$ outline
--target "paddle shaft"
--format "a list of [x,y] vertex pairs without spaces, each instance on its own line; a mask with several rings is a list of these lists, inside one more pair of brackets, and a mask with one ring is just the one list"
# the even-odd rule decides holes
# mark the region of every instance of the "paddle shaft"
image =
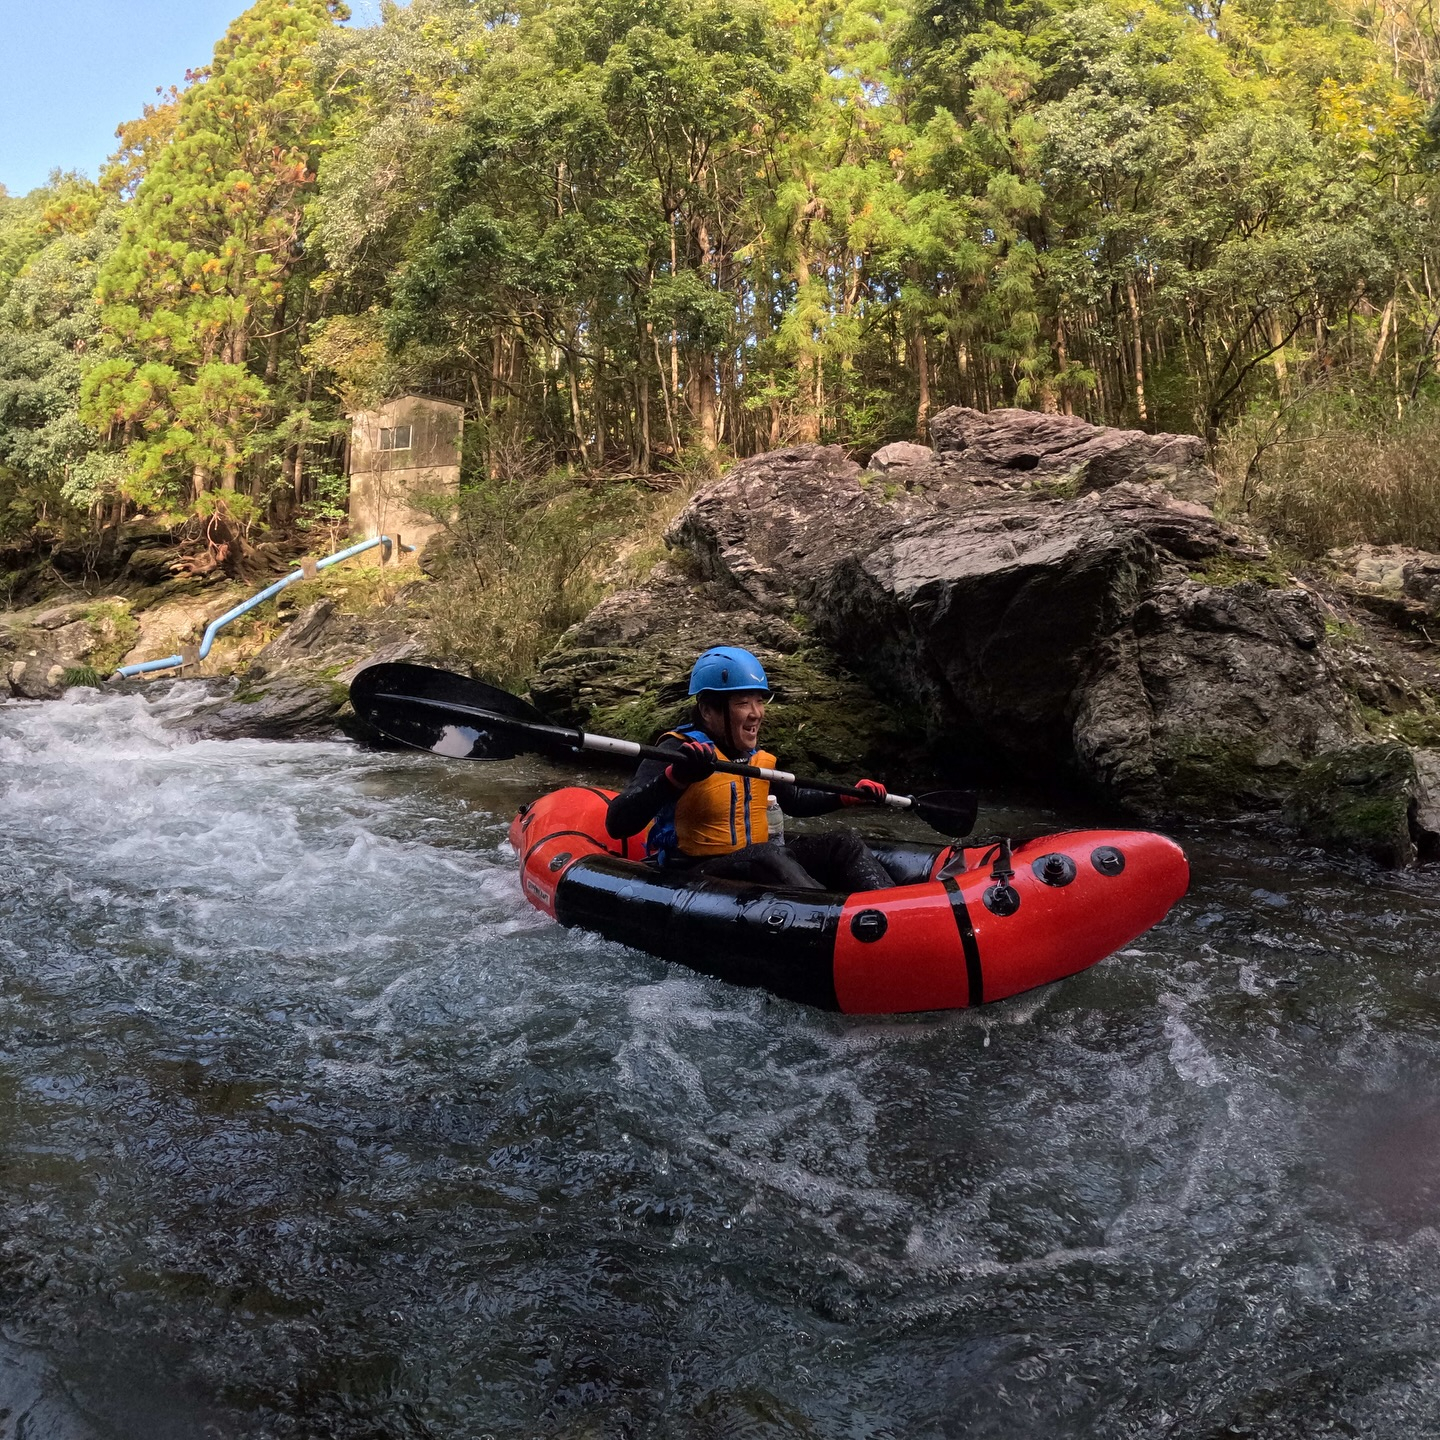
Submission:
[[[579,730],[524,721],[475,707],[420,697],[376,695],[377,704],[388,701],[427,708],[452,714],[461,714],[511,730],[529,733],[540,739],[593,752],[671,763],[677,758],[674,751],[617,738],[592,734]],[[730,761],[717,760],[713,766],[717,772],[781,783],[788,783],[872,804],[876,802],[873,792],[833,782],[797,777],[794,773]],[[887,793],[883,804],[898,809],[909,809],[916,803],[913,797]]]
[[[791,783],[813,790],[875,803],[877,799],[872,792],[834,782],[798,777],[794,773],[736,762],[716,760],[713,767],[717,772],[781,783]],[[577,731],[581,735],[580,747],[587,750],[669,763],[678,758],[673,750]],[[887,794],[883,803],[896,808],[909,808],[914,802],[911,797]]]

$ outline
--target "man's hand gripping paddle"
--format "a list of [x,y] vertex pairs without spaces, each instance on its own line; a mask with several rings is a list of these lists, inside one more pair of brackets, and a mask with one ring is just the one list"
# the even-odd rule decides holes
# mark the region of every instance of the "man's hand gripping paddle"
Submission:
[[[540,753],[554,759],[572,759],[581,751],[668,762],[675,759],[673,751],[555,725],[524,700],[496,687],[440,669],[398,662],[377,664],[359,672],[349,689],[356,715],[373,730],[399,743],[454,759],[505,760],[522,753]],[[975,823],[979,799],[972,791],[941,791],[917,797],[887,794],[882,804],[888,808],[911,810],[938,832],[955,839],[969,834]],[[720,772],[799,785],[865,803],[876,804],[873,792],[828,781],[800,778],[788,772],[718,760],[714,768]]]

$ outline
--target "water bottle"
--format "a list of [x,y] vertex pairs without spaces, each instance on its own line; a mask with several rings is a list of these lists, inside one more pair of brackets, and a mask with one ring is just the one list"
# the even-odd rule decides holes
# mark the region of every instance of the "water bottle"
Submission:
[[785,838],[784,833],[784,813],[781,809],[777,799],[772,793],[767,800],[767,816],[770,842],[783,846]]

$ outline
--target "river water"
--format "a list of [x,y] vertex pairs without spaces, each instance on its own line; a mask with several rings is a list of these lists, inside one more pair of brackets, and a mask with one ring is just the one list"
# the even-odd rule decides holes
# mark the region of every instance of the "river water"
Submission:
[[[563,777],[531,765],[462,765],[335,744],[195,743],[168,727],[191,702],[182,686],[160,701],[76,691],[64,702],[0,706],[0,1433],[41,1440],[105,1437],[712,1437],[826,1437],[1415,1436],[1440,1433],[1440,891],[1434,871],[1394,875],[1233,835],[1183,836],[1195,866],[1192,892],[1163,926],[1086,975],[974,1013],[848,1020],[728,987],[547,922],[523,902],[503,835],[514,806]],[[990,810],[981,827],[1032,828],[1047,817]]]

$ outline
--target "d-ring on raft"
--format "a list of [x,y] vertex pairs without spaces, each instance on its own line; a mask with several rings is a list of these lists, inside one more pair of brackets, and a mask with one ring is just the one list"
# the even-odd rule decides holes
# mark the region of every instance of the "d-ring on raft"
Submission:
[[1166,837],[1148,832],[1097,830],[1061,833],[1029,841],[1013,851],[1009,877],[996,871],[997,845],[941,848],[886,842],[871,847],[898,885],[892,889],[851,894],[779,889],[658,869],[643,863],[644,835],[614,840],[604,827],[609,791],[571,786],[547,795],[520,811],[510,829],[527,900],[554,919],[733,983],[762,987],[781,997],[854,1015],[962,1008],[1001,999],[1082,971],[1124,946],[1162,920],[1188,888],[1188,865],[1182,850]]

